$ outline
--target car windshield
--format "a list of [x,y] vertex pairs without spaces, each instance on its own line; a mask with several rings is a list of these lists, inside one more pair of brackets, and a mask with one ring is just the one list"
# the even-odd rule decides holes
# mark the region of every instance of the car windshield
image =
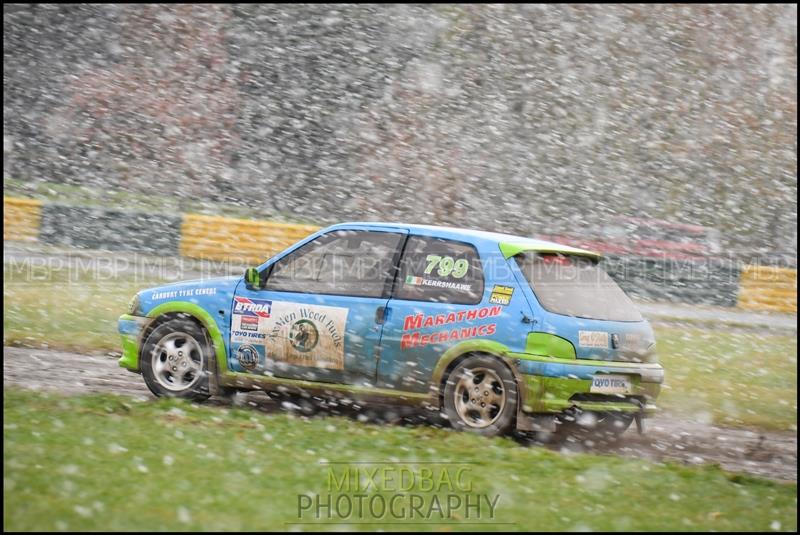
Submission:
[[591,259],[579,256],[558,254],[541,254],[528,252],[515,255],[516,260],[541,305],[547,310],[558,314],[598,320],[627,321],[641,321],[642,317],[632,301],[609,275]]

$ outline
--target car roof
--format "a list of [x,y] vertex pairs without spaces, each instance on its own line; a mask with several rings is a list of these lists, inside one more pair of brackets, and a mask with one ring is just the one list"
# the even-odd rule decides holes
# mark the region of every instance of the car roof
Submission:
[[341,230],[354,227],[360,227],[390,229],[407,229],[418,234],[465,241],[472,243],[483,242],[483,245],[496,244],[500,249],[503,255],[508,258],[524,251],[534,251],[544,253],[558,253],[589,257],[597,260],[601,257],[599,253],[553,242],[508,234],[485,231],[473,229],[428,225],[382,222],[348,222],[331,226],[323,230]]

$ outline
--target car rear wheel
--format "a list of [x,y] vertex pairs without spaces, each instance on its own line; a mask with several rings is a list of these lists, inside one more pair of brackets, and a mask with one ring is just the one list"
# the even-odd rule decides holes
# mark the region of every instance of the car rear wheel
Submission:
[[208,367],[212,352],[203,330],[193,321],[181,317],[168,321],[155,328],[146,339],[141,355],[142,363],[141,369],[146,384],[153,394],[160,397],[176,397],[200,402],[210,397],[208,382]]
[[448,377],[445,385],[443,402],[445,415],[453,427],[487,436],[495,436],[510,432],[513,428],[517,405],[517,386],[514,376],[504,363],[493,357],[486,355],[476,355],[467,358],[457,365]]

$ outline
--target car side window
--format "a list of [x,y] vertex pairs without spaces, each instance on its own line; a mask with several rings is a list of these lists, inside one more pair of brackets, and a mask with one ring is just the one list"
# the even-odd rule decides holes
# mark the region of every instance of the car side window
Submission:
[[399,299],[450,303],[457,304],[476,304],[481,301],[484,289],[484,279],[481,262],[476,249],[470,244],[437,238],[418,236],[411,236],[407,241],[395,290],[394,297]]
[[325,234],[277,261],[267,278],[265,289],[275,291],[310,293],[364,297],[380,297],[388,295],[388,290],[395,272],[393,263],[404,236],[398,233],[341,230]]

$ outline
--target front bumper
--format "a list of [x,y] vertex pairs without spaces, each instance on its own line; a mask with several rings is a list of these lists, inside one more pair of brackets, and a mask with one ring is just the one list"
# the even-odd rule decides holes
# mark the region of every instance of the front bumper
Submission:
[[139,372],[139,350],[141,334],[149,318],[125,314],[120,317],[118,321],[118,330],[121,336],[122,342],[122,356],[118,361],[120,366],[131,371]]
[[[652,416],[656,411],[655,402],[659,394],[664,378],[664,371],[662,365],[655,363],[638,363],[583,360],[568,360],[550,357],[542,357],[525,354],[511,355],[515,360],[517,368],[523,379],[523,413],[558,413],[574,408],[586,411],[606,411],[639,413],[645,416]],[[592,377],[596,374],[612,374],[629,376],[631,381],[631,391],[626,394],[596,394],[591,392]]]

